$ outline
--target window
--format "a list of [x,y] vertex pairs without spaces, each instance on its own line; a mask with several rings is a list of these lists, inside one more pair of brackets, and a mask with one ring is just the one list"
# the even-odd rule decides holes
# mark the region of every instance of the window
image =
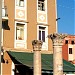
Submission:
[[45,29],[46,27],[39,26],[39,40],[43,40],[41,41],[45,42]]
[[74,40],[73,41],[72,39],[71,44],[74,44]]
[[38,0],[38,10],[45,11],[45,0]]
[[37,25],[37,40],[42,40],[43,41],[42,50],[48,50],[48,37],[47,39],[48,33],[48,26],[42,25]]
[[24,0],[16,0],[16,6],[18,6],[23,7],[24,5]]
[[69,54],[72,54],[72,48],[69,48]]
[[24,24],[17,23],[16,28],[16,40],[24,40]]
[[27,23],[15,21],[15,38],[14,47],[17,48],[27,48],[27,41],[26,43],[27,39]]
[[68,44],[68,40],[65,40],[65,44]]

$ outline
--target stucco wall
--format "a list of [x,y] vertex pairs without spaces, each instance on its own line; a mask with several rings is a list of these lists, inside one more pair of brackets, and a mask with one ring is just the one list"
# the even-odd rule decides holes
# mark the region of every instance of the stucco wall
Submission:
[[10,1],[12,0],[5,0],[5,6],[7,6],[8,18],[8,25],[10,29],[11,30],[5,30],[4,28],[3,35],[3,46],[5,47],[9,47],[13,48],[14,46],[14,0]]
[[[11,75],[11,68],[12,62],[8,54],[6,53],[8,52],[4,52],[4,61],[6,62],[2,63],[2,75]],[[7,62],[8,60],[8,64]]]
[[[27,49],[30,49],[31,51],[32,47],[32,40],[36,39],[35,40],[38,38],[37,37],[37,24],[38,26],[37,19],[37,0],[31,0],[33,1],[27,0],[27,41],[26,39],[27,45]],[[4,30],[3,35],[4,35],[3,37],[4,43],[3,41],[3,46],[9,48],[14,48],[14,40],[15,36],[14,38],[15,34],[14,35],[15,31],[14,33],[15,27],[15,0],[9,1],[11,0],[5,0],[5,5],[6,5],[8,9],[7,8],[8,12],[8,19],[9,17],[8,21],[8,25],[10,29],[11,30]],[[56,4],[55,6],[55,0],[48,0],[47,5],[48,9],[47,7],[48,10],[47,11],[48,18],[47,16],[48,20],[48,23],[47,24],[43,24],[46,25],[48,26],[48,34],[54,33],[56,30],[56,6],[55,8]],[[48,49],[49,51],[53,51],[52,42],[49,38],[48,41],[49,45],[48,43]]]

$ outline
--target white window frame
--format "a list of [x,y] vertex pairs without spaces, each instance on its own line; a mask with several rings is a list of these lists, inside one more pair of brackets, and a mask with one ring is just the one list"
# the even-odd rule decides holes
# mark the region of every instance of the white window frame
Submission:
[[[43,34],[42,33],[45,32],[46,34],[46,27],[38,26],[40,27],[39,30],[41,33],[41,35],[39,40],[42,40],[43,42],[47,41],[45,39],[45,34],[44,36],[44,40],[43,38]],[[42,30],[42,28],[43,28],[43,29]]]
[[[46,12],[47,14],[47,0],[44,1],[44,9],[43,11],[40,7],[40,11],[38,5],[39,5],[38,2],[38,0],[37,1],[37,11],[40,12],[45,13]],[[40,2],[42,3],[41,0]]]
[[[15,0],[15,19],[22,20],[26,21],[27,19],[27,0],[24,0],[24,6],[22,7],[16,5],[16,1],[18,0]],[[23,18],[18,17],[17,15],[19,15],[19,11],[21,14],[20,10],[21,11],[24,11],[21,13],[26,14],[25,15],[25,17]],[[18,14],[17,11],[17,10],[19,10]]]
[[[45,11],[45,1],[38,1],[38,10],[43,11]],[[42,6],[42,4],[43,4],[43,5]]]
[[[17,22],[16,20],[15,25],[15,34],[14,39],[15,37],[15,42],[14,47],[17,48],[16,43],[20,43],[25,44],[25,48],[24,46],[25,50],[27,47],[27,42],[26,44],[27,36],[27,23],[21,22]],[[22,40],[16,40],[16,27],[17,23],[24,24],[24,39]]]
[[69,48],[69,54],[73,54],[73,48]]
[[[23,34],[24,34],[24,23],[21,28],[21,25],[20,26],[17,26],[19,23],[16,24],[16,33],[17,35],[16,35],[16,40],[25,40],[24,35]],[[21,36],[21,31],[23,33]],[[22,31],[23,31],[23,32]]]
[[47,39],[48,33],[48,26],[41,25],[37,25],[37,40],[39,40],[39,26],[42,27],[46,28],[45,29],[45,42],[43,42],[42,49],[43,50],[48,50],[48,37]]
[[[45,6],[43,7],[45,7],[45,11],[38,10],[38,0],[37,1],[37,21],[38,23],[43,22],[41,23],[47,24],[48,22],[48,18],[47,11],[48,13],[47,9],[48,5],[47,7],[48,2],[47,4],[48,0],[45,0],[44,2]],[[46,22],[39,21],[40,16],[39,18],[40,15],[38,14],[45,15],[46,15],[45,19],[46,17]]]
[[20,7],[24,7],[25,5],[24,6],[25,0],[21,1],[23,0],[16,0],[16,6]]

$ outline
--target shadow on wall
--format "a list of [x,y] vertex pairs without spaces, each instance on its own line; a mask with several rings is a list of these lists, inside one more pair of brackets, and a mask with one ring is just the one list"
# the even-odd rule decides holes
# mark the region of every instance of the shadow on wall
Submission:
[[8,25],[8,20],[4,20],[6,21],[2,21],[2,28],[6,30],[10,30],[10,29]]

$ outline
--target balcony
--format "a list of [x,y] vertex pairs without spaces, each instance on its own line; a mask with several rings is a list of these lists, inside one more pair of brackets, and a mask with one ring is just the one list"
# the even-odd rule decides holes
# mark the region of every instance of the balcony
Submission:
[[7,8],[6,5],[3,9],[2,7],[2,20],[8,20]]

